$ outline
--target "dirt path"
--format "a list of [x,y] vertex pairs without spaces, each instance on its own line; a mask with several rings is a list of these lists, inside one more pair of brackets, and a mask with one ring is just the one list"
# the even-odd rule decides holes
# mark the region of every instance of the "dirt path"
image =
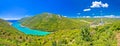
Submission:
[[120,46],[120,34],[119,32],[116,36],[117,40],[117,46]]

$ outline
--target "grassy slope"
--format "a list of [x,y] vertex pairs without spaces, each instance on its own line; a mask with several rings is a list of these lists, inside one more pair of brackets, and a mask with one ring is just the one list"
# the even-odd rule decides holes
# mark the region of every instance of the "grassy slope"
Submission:
[[13,42],[9,42],[8,38],[9,39],[12,39],[13,41],[13,37],[11,36],[23,34],[21,32],[17,32],[17,30],[10,26],[9,23],[1,19],[0,20],[0,41],[4,41],[5,42],[0,42],[1,43],[8,44]]
[[[34,42],[32,43],[37,43],[33,41],[35,41],[34,37],[35,39],[35,36],[26,35],[21,32],[20,32],[11,26],[9,24],[7,21],[0,19],[0,46],[16,46],[21,45],[21,46],[25,44],[26,43],[30,43]],[[32,42],[31,42],[31,41],[32,41]]]

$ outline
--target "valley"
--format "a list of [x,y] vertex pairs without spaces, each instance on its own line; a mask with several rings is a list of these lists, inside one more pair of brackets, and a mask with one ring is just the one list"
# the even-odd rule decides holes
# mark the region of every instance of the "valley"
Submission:
[[[0,46],[49,46],[47,45],[52,46],[117,46],[117,41],[116,36],[118,32],[119,34],[120,30],[120,19],[110,18],[102,18],[103,19],[101,20],[101,18],[66,18],[68,17],[59,16],[55,14],[42,13],[44,14],[37,15],[32,17],[24,18],[18,21],[20,22],[20,23],[16,25],[9,25],[8,21],[7,21],[0,19],[0,41],[3,41],[1,42],[0,42]],[[20,24],[30,29],[35,30],[39,32],[42,30],[42,31],[47,32],[51,32],[50,34],[43,36],[45,35],[34,35],[34,33],[36,33],[37,34],[36,32],[30,32],[33,34],[33,35],[25,33],[23,32],[29,32],[29,30],[27,30],[19,31],[22,29],[18,29],[20,28],[23,28],[25,27],[20,27],[19,26],[20,26]],[[100,21],[102,21],[103,21],[103,25],[98,26],[94,27],[89,27],[92,25],[97,25],[102,22]],[[38,34],[42,34],[43,33],[39,33]],[[15,22],[14,24],[16,24]],[[16,26],[18,26],[18,28]]]

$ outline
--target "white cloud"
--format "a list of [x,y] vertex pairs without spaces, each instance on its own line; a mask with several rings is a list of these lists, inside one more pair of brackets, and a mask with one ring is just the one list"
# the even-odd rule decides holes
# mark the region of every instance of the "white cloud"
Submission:
[[94,1],[93,3],[92,1],[92,6],[89,7],[94,8],[102,8],[100,7],[107,8],[109,6],[108,3],[103,3],[100,1]]
[[66,17],[68,16],[64,16],[62,17]]
[[76,16],[79,18],[91,18],[91,16]]
[[108,3],[103,3],[100,1],[93,1],[91,6],[87,9],[82,10],[85,11],[91,11],[92,8],[107,8],[109,6]]
[[79,15],[82,13],[77,13]]
[[89,7],[88,9],[84,9],[83,11],[90,11],[91,9]]
[[3,18],[1,19],[8,20],[20,20],[22,18]]
[[105,8],[106,6],[106,9],[109,5],[106,3],[101,5],[103,6],[101,7]]
[[106,15],[102,16],[95,16],[92,18],[120,18],[120,16],[110,15]]
[[85,18],[90,18],[90,16],[82,16]]
[[105,15],[103,16],[77,16],[77,18],[120,18],[120,15]]

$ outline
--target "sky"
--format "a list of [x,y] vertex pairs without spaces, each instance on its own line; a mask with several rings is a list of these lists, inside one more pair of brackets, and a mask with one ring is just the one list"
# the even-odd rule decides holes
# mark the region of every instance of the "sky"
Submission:
[[80,16],[85,17],[92,17],[90,16],[95,17],[104,17],[102,16],[106,17],[110,17],[108,16],[113,17],[120,17],[120,8],[119,3],[120,5],[120,0],[0,0],[0,18],[9,19],[18,19],[29,16],[32,16],[46,12],[56,14],[58,14],[69,17],[82,17]]

